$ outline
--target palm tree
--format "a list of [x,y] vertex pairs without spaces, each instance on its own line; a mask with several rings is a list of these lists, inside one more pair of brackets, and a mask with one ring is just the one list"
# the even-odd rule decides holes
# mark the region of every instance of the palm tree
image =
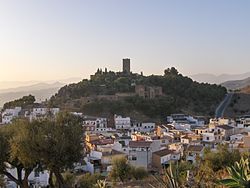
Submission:
[[249,163],[248,159],[241,158],[240,162],[235,162],[235,165],[231,167],[227,167],[227,171],[228,171],[230,177],[228,179],[224,179],[219,181],[219,184],[224,185],[228,187],[235,188],[249,188],[250,186],[250,172]]

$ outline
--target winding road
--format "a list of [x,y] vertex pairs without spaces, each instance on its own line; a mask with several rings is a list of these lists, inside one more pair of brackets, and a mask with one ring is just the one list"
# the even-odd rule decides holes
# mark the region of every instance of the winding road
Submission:
[[223,101],[220,103],[215,112],[215,117],[218,118],[222,118],[224,114],[225,110],[228,106],[229,105],[234,94],[235,93],[230,93],[226,94],[226,95]]

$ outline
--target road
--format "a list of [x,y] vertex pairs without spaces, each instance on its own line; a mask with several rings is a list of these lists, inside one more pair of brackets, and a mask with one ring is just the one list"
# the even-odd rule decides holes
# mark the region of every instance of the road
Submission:
[[225,110],[228,106],[229,105],[234,94],[235,93],[230,93],[226,94],[226,95],[223,101],[220,103],[215,112],[215,116],[216,118],[220,118],[223,117]]

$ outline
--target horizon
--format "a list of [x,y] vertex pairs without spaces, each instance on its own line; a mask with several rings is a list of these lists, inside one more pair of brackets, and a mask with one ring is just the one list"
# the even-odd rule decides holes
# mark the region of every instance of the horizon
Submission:
[[195,0],[184,2],[159,1],[157,4],[150,1],[137,2],[133,1],[119,2],[111,0],[107,2],[97,1],[78,1],[74,2],[62,1],[32,1],[26,0],[21,2],[14,0],[10,1],[0,2],[0,23],[1,27],[0,34],[0,60],[1,64],[0,75],[0,81],[31,81],[35,80],[42,81],[67,79],[73,77],[87,78],[100,67],[116,71],[121,70],[121,62],[126,56],[131,59],[131,70],[138,73],[142,71],[145,75],[156,74],[163,74],[163,70],[169,67],[175,67],[184,75],[190,76],[202,73],[218,75],[223,74],[241,74],[250,69],[250,56],[248,52],[250,48],[250,25],[248,19],[250,15],[249,9],[250,1],[243,1],[239,2],[228,0],[203,2]]

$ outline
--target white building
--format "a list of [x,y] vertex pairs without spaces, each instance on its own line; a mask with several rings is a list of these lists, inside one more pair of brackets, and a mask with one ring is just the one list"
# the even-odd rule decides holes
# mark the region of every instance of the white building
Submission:
[[33,121],[31,120],[47,117],[45,116],[50,115],[55,116],[58,112],[59,114],[60,109],[58,108],[45,108],[42,107],[38,108],[33,108],[33,109],[29,116],[30,121]]
[[130,130],[131,128],[131,121],[130,117],[123,117],[119,115],[115,115],[114,117],[115,127],[117,130]]
[[88,126],[90,126],[94,128],[94,131],[99,132],[104,132],[109,130],[111,129],[107,127],[107,118],[90,117],[89,117],[85,118],[84,117],[83,123],[83,127]]
[[202,133],[202,141],[207,142],[211,142],[215,141],[215,137],[214,133]]
[[11,123],[14,118],[18,117],[18,116],[22,109],[21,107],[16,107],[12,109],[6,109],[2,114],[2,122],[3,124],[7,124]]
[[151,132],[155,130],[155,123],[149,123],[151,122],[147,123],[143,123],[133,122],[135,123],[131,123],[131,131],[136,132]]
[[230,141],[243,141],[244,135],[242,134],[234,134],[236,135],[231,135],[230,137]]

